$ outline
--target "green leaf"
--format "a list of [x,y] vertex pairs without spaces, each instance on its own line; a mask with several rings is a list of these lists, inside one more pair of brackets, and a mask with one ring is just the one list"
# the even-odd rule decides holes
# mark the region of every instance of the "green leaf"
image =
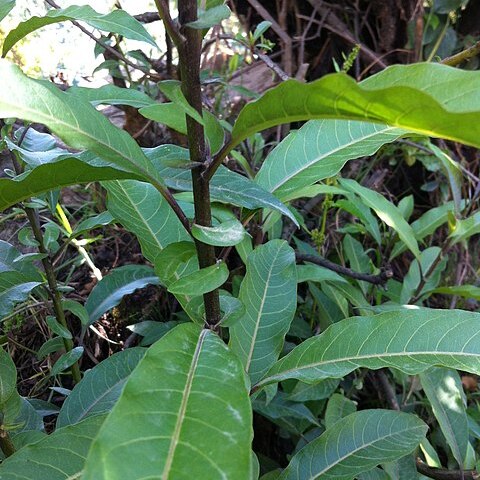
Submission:
[[46,321],[48,326],[52,332],[59,336],[63,338],[70,339],[72,339],[72,335],[70,331],[65,327],[58,322],[55,317],[51,316],[47,316]]
[[[211,200],[243,207],[252,210],[263,208],[275,210],[290,218],[295,223],[298,222],[287,207],[283,204],[273,195],[252,181],[221,165],[211,180],[210,187]],[[188,150],[174,145],[163,145],[152,149],[144,149],[145,153],[165,180],[168,187],[181,191],[192,191],[192,181],[190,172],[180,168],[171,168],[165,164],[172,160],[182,160],[189,162]]]
[[174,294],[199,296],[212,291],[218,288],[225,283],[229,275],[229,271],[227,266],[223,261],[214,265],[201,269],[182,277],[168,286],[168,291]]
[[35,281],[30,281],[30,278],[19,272],[12,271],[0,273],[0,320],[11,312],[17,303],[27,300],[32,290],[41,284],[41,282]]
[[93,27],[106,32],[112,32],[133,40],[144,41],[155,47],[156,43],[149,33],[145,29],[143,25],[125,11],[120,9],[104,15],[100,14],[88,5],[78,6],[73,5],[64,9],[60,9],[50,10],[45,17],[41,17],[33,16],[18,25],[15,29],[10,31],[4,42],[2,56],[4,57],[18,41],[22,39],[29,34],[38,29],[51,24],[72,20],[83,21]]
[[82,354],[83,356],[84,348],[82,347],[75,347],[70,351],[62,355],[53,366],[50,373],[51,377],[59,374],[70,367],[81,358]]
[[199,12],[198,20],[188,23],[187,26],[191,28],[200,30],[204,29],[208,29],[216,25],[229,18],[231,14],[230,10],[227,6],[222,4],[209,9],[208,10]]
[[[346,256],[350,264],[350,267],[355,271],[363,273],[371,273],[371,261],[369,256],[365,252],[361,243],[350,235],[348,234],[344,237],[343,244]],[[366,295],[369,289],[367,282],[357,280],[358,283],[364,295]]]
[[417,374],[432,366],[443,366],[477,374],[480,370],[480,343],[479,330],[480,314],[458,310],[440,310],[423,308],[419,309],[384,312],[375,316],[353,317],[330,326],[323,334],[308,339],[276,363],[260,383],[258,387],[290,378],[295,378],[309,383],[328,378],[340,378],[360,367],[375,369],[386,367],[396,368],[410,375]]
[[119,304],[125,295],[130,294],[139,288],[143,288],[150,284],[156,285],[160,284],[160,280],[152,268],[146,265],[126,265],[113,270],[95,285],[88,297],[85,306],[89,316],[90,323],[94,323],[97,320],[104,314]]
[[331,428],[334,424],[343,418],[355,412],[356,410],[356,406],[354,402],[343,395],[336,393],[331,396],[328,402],[326,407],[324,420],[325,422],[325,426],[327,429]]
[[16,382],[17,376],[16,367],[13,361],[8,353],[0,346],[0,406],[6,402],[9,398],[16,390]]
[[72,235],[77,236],[85,232],[104,226],[108,225],[113,222],[113,217],[108,210],[99,214],[85,219],[80,222],[74,227]]
[[412,227],[408,224],[399,210],[395,205],[384,198],[381,194],[360,185],[355,180],[343,179],[340,182],[344,188],[360,196],[363,202],[370,208],[375,211],[379,218],[398,233],[399,237],[408,247],[414,255],[418,258],[420,257],[420,251]]
[[151,105],[140,109],[139,113],[145,117],[154,121],[165,125],[172,129],[177,131],[183,135],[187,135],[186,113],[192,116],[195,111],[195,119],[205,127],[205,135],[210,145],[211,153],[216,153],[222,146],[224,136],[223,130],[219,125],[217,120],[211,113],[206,110],[203,111],[203,118],[187,102],[188,108],[185,105],[174,102]]
[[109,357],[87,372],[81,382],[77,384],[63,404],[56,422],[56,429],[69,425],[78,423],[91,416],[110,412],[120,396],[126,381],[139,362],[144,357],[146,350],[141,348],[128,348]]
[[431,293],[434,293],[448,295],[455,295],[470,299],[480,300],[480,288],[473,285],[460,285],[458,286],[448,286],[435,288]]
[[61,91],[50,83],[32,80],[25,76],[18,67],[3,59],[0,62],[0,75],[5,88],[0,93],[0,118],[18,117],[28,121],[41,123],[45,125],[66,143],[74,148],[89,150],[115,166],[147,179],[159,189],[163,189],[163,181],[151,163],[145,156],[135,140],[126,132],[114,126],[105,116],[98,112],[87,102],[77,97]]
[[[325,118],[356,120],[385,124],[423,135],[445,138],[474,146],[480,147],[480,126],[474,122],[480,112],[480,102],[475,93],[480,82],[480,74],[431,63],[390,67],[358,84],[350,77],[342,73],[332,74],[308,84],[293,80],[287,81],[268,91],[258,100],[246,105],[241,112],[233,128],[231,145],[235,146],[256,132],[284,123]],[[461,97],[455,94],[459,89],[464,93]],[[469,124],[468,130],[462,127]]]
[[246,267],[247,272],[240,288],[239,298],[245,306],[245,315],[230,328],[230,345],[232,350],[241,360],[253,383],[258,381],[278,358],[282,350],[286,333],[289,329],[296,309],[296,284],[295,255],[293,250],[284,240],[273,240],[256,248],[248,257]]
[[420,381],[429,401],[435,416],[439,423],[441,430],[445,437],[460,468],[463,468],[466,457],[469,438],[467,416],[464,403],[465,401],[462,384],[459,374],[456,371],[437,367],[428,370],[420,374]]
[[141,245],[143,255],[156,266],[158,254],[170,244],[181,241],[188,241],[190,237],[177,217],[157,190],[150,185],[136,181],[103,182],[102,186],[108,191],[107,206],[110,213],[129,231],[135,234]]
[[80,477],[89,448],[105,418],[102,414],[87,419],[81,423],[59,429],[35,443],[25,446],[0,464],[0,479],[5,480],[17,480],[21,478],[34,480],[38,479],[59,480],[68,480]]
[[245,236],[246,232],[239,220],[233,219],[224,222],[214,227],[207,227],[195,224],[192,225],[192,235],[198,240],[209,245],[220,246],[232,246],[240,244]]
[[296,191],[321,180],[335,176],[349,160],[373,154],[384,144],[392,142],[404,134],[405,132],[397,128],[363,122],[327,119],[308,122],[297,131],[291,133],[274,149],[269,153],[255,179],[257,183],[270,192],[274,192],[282,200]]
[[127,105],[136,108],[140,108],[155,104],[156,102],[143,92],[130,88],[123,88],[108,84],[98,88],[74,87],[70,87],[67,92],[72,95],[76,95],[85,100],[96,106],[104,104],[109,105]]
[[139,180],[143,176],[129,172],[110,166],[100,166],[96,167],[88,164],[76,158],[69,158],[52,163],[38,166],[13,179],[0,178],[0,212],[28,198],[37,196],[56,188],[76,184],[89,183],[94,181],[117,180],[134,178]]
[[330,397],[338,387],[339,383],[339,379],[329,379],[311,384],[306,384],[302,382],[298,382],[293,391],[289,394],[288,399],[295,402],[316,401],[326,399]]
[[0,3],[0,21],[4,19],[10,12],[15,6],[16,0],[1,0]]
[[465,219],[457,220],[455,224],[453,232],[449,236],[452,240],[452,245],[468,239],[473,235],[480,233],[480,212],[475,212],[473,215]]
[[83,326],[87,326],[89,323],[89,316],[87,311],[85,307],[78,302],[74,301],[70,299],[62,299],[62,308],[66,311],[70,312],[78,318],[79,318]]
[[360,473],[370,470],[377,465],[383,462],[396,460],[413,451],[425,435],[428,428],[422,421],[413,415],[400,412],[381,410],[365,410],[350,415],[337,422],[334,426],[302,448],[292,459],[289,465],[279,478],[283,480],[305,480],[309,479],[336,480],[350,480]]
[[244,480],[250,478],[252,429],[252,415],[248,391],[242,366],[222,341],[211,330],[203,330],[191,323],[178,326],[149,349],[146,355],[129,378],[118,402],[113,409],[91,448],[82,480],[100,480],[109,478],[127,478],[131,480],[150,478],[174,479],[183,478]]
[[182,91],[182,85],[180,81],[176,80],[166,80],[158,83],[158,87],[163,94],[186,114],[191,117],[199,123],[204,126],[204,120],[202,116],[189,104]]

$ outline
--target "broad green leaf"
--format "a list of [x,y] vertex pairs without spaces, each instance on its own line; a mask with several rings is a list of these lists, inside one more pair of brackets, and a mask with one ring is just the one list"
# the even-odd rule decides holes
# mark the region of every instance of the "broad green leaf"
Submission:
[[81,322],[83,326],[87,326],[89,323],[89,316],[88,312],[84,306],[78,302],[74,301],[70,299],[62,299],[62,308],[66,311],[68,311],[77,317]]
[[68,158],[63,160],[59,160],[54,163],[41,165],[31,170],[28,170],[23,174],[13,179],[0,178],[0,212],[30,197],[34,197],[59,187],[92,182],[97,181],[131,179],[141,179],[141,175],[125,171],[108,165],[95,167],[76,158]]
[[19,24],[15,29],[10,31],[4,42],[2,56],[5,56],[16,43],[29,34],[38,29],[51,24],[72,20],[83,21],[93,27],[106,32],[116,33],[132,40],[145,41],[156,48],[156,43],[140,22],[123,10],[117,9],[110,13],[106,14],[100,14],[88,5],[78,6],[73,5],[63,9],[56,9],[48,11],[47,15],[43,17],[32,16],[27,20]]
[[181,223],[158,191],[150,185],[133,180],[131,181],[121,181],[103,182],[103,186],[107,191],[107,206],[110,213],[129,231],[135,234],[141,245],[143,255],[155,265],[160,251],[172,243],[189,240],[189,236]]
[[253,383],[258,381],[278,358],[282,350],[285,336],[289,329],[296,309],[296,285],[295,254],[285,241],[273,240],[257,248],[248,256],[246,267],[247,272],[240,288],[239,298],[245,306],[245,315],[230,328],[230,344],[232,351],[238,355]]
[[[416,458],[415,451],[393,462],[384,463],[383,466],[385,472],[388,472],[389,478],[388,480],[419,480],[419,474],[416,467]],[[422,441],[426,441],[425,437]]]
[[[287,207],[272,194],[247,178],[228,169],[221,165],[211,180],[210,187],[210,193],[212,200],[254,210],[261,208],[276,210],[290,218],[293,222],[297,223],[295,218]],[[166,165],[171,160],[183,160],[189,162],[188,150],[174,145],[163,145],[152,149],[144,149],[145,153],[155,166],[160,174],[165,180],[168,187],[181,191],[192,191],[192,184],[191,173],[185,169],[171,168]]]
[[448,286],[435,288],[431,293],[434,293],[448,295],[457,295],[469,299],[469,298],[477,300],[480,300],[480,288],[473,285],[460,285],[458,286]]
[[367,206],[376,212],[379,218],[398,233],[399,237],[408,247],[418,259],[420,255],[420,251],[412,227],[406,222],[401,213],[395,205],[387,200],[381,194],[360,185],[355,180],[346,179],[342,179],[341,182],[342,187],[358,195]]
[[336,393],[330,397],[326,407],[324,420],[325,422],[325,426],[327,429],[331,428],[334,424],[343,418],[355,412],[356,410],[356,406],[354,402],[343,395]]
[[402,130],[390,126],[354,121],[326,119],[308,122],[297,131],[291,133],[267,156],[255,178],[256,182],[268,191],[273,192],[282,200],[287,196],[302,188],[324,179],[335,176],[343,167],[348,160],[374,154],[382,145],[392,142],[404,134]]
[[445,437],[460,468],[464,467],[469,439],[468,430],[467,416],[464,403],[465,401],[462,384],[459,374],[456,371],[437,367],[428,370],[420,374],[420,381],[429,401],[435,416],[439,423],[441,430]]
[[221,262],[214,265],[200,269],[181,278],[168,286],[168,291],[174,294],[199,296],[214,290],[224,284],[228,278],[229,272],[227,265],[223,262]]
[[84,348],[80,346],[81,347],[76,347],[61,356],[53,366],[50,373],[51,377],[59,374],[70,367],[76,362],[80,359],[84,352]]
[[458,310],[440,310],[423,308],[384,312],[374,316],[354,317],[346,319],[331,326],[322,334],[308,339],[276,363],[258,385],[258,387],[290,378],[295,378],[309,383],[328,378],[340,378],[359,367],[374,369],[392,367],[410,375],[418,374],[432,366],[443,366],[478,374],[480,370],[480,338],[479,334],[480,314]]
[[[480,110],[480,102],[476,95],[480,77],[479,72],[468,72],[438,64],[430,63],[391,67],[358,84],[350,77],[342,73],[332,74],[307,84],[294,80],[289,80],[266,92],[260,99],[246,105],[241,112],[233,128],[231,145],[235,146],[256,132],[284,123],[327,118],[367,121],[385,124],[419,134],[444,138],[479,147],[480,127],[475,122]],[[462,96],[454,95],[459,89],[464,92]],[[462,127],[469,124],[468,130]]]
[[20,272],[11,271],[0,273],[0,320],[11,312],[17,303],[27,300],[32,290],[41,284],[41,282],[33,281],[27,276]]
[[14,7],[16,2],[16,0],[1,0],[0,3],[0,21],[4,19],[10,12]]
[[85,306],[89,316],[89,322],[93,323],[97,320],[104,314],[119,304],[124,296],[130,294],[139,288],[143,288],[150,284],[156,285],[160,284],[160,280],[152,268],[146,265],[126,265],[113,270],[95,285],[88,297]]
[[244,480],[250,478],[252,429],[252,414],[246,381],[241,364],[216,334],[190,323],[178,326],[149,349],[145,357],[130,376],[120,397],[93,444],[88,457],[83,480],[97,480],[117,478],[127,478],[131,480],[150,478],[174,479],[183,478]]
[[187,24],[188,27],[201,30],[204,29],[208,29],[216,25],[229,18],[231,14],[230,9],[226,5],[222,4],[211,8],[205,11],[199,12],[198,20],[191,22]]
[[13,361],[8,353],[0,346],[0,406],[6,402],[9,398],[16,390],[16,382],[17,376],[16,367]]
[[383,470],[379,468],[376,468],[369,471],[365,472],[362,473],[357,476],[357,480],[392,480],[390,476]]
[[80,477],[89,448],[105,418],[102,414],[88,418],[78,424],[59,429],[50,435],[43,437],[40,441],[24,447],[0,464],[0,479],[5,480],[18,480],[19,478],[33,480],[72,480]]
[[61,91],[51,84],[30,79],[24,75],[18,67],[3,59],[0,62],[0,75],[5,88],[0,93],[0,118],[18,117],[28,121],[41,123],[45,125],[66,143],[74,148],[89,150],[118,167],[147,179],[159,189],[163,189],[163,182],[156,170],[135,141],[128,133],[116,127],[103,115],[87,102],[77,97]]
[[31,258],[24,256],[12,245],[0,239],[0,274],[7,272],[18,272],[32,280],[41,280],[42,276],[31,262]]
[[465,219],[457,220],[453,231],[450,235],[453,245],[459,242],[464,241],[468,239],[473,235],[480,233],[480,212],[475,212],[473,215]]
[[57,429],[65,426],[78,423],[91,416],[110,412],[118,399],[129,376],[145,354],[146,350],[141,348],[131,348],[112,355],[87,372],[81,381],[74,388],[63,404],[57,419],[56,425]]
[[78,96],[96,106],[105,104],[106,105],[127,105],[136,108],[140,108],[155,104],[156,102],[146,94],[138,90],[127,88],[123,88],[108,84],[98,88],[74,87],[70,87],[67,92],[72,95]]
[[370,470],[382,462],[395,460],[402,457],[415,449],[427,432],[428,427],[416,416],[400,412],[381,410],[365,410],[349,415],[336,423],[319,437],[308,444],[295,455],[280,477],[281,480],[311,480],[315,479],[330,480],[350,480],[360,473]]
[[216,226],[211,227],[207,227],[195,224],[192,225],[192,235],[198,240],[210,245],[219,246],[233,246],[241,243],[245,236],[246,232],[242,225],[237,219],[226,221]]
[[169,321],[165,322],[145,320],[126,327],[135,334],[143,337],[139,343],[139,346],[150,346],[161,338],[167,333],[181,322],[177,321]]

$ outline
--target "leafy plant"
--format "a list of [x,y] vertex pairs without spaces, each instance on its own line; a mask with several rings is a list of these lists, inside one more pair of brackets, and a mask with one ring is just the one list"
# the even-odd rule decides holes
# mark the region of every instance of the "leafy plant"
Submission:
[[[50,23],[79,20],[117,37],[114,47],[99,40],[99,47],[117,51],[116,70],[126,69],[123,86],[61,90],[51,83],[25,76],[15,64],[0,59],[2,141],[15,170],[0,180],[0,206],[4,210],[13,206],[28,219],[30,227],[19,237],[36,251],[25,255],[8,242],[0,242],[0,321],[6,322],[29,297],[42,300],[51,311],[42,324],[51,338],[36,353],[53,360],[43,382],[56,378],[56,390],[68,396],[58,412],[52,403],[22,397],[16,389],[17,370],[6,349],[0,348],[0,479],[118,479],[210,479],[334,479],[400,478],[395,472],[405,470],[413,477],[446,466],[473,475],[478,457],[474,447],[480,431],[475,415],[469,412],[457,370],[480,376],[480,313],[431,307],[430,300],[440,294],[479,299],[474,285],[442,285],[449,253],[480,232],[479,214],[473,200],[463,197],[457,166],[440,147],[430,144],[430,152],[444,163],[453,201],[430,210],[412,222],[414,199],[406,196],[397,205],[382,194],[340,174],[347,162],[373,154],[400,139],[440,138],[480,148],[480,74],[433,63],[393,66],[359,83],[342,71],[309,83],[286,80],[243,107],[233,124],[214,115],[203,103],[200,63],[204,33],[231,14],[223,1],[178,0],[178,21],[173,21],[166,1],[157,0],[158,14],[178,55],[179,79],[159,81],[157,89],[141,91],[127,70],[133,63],[121,54],[120,36],[157,44],[141,23],[120,8],[104,16],[87,6],[73,6],[24,21],[5,38],[3,53],[32,31]],[[83,373],[85,338],[103,315],[119,306],[125,296],[147,285],[156,285],[178,305],[166,323],[145,320],[130,327],[149,347],[126,348]],[[116,222],[137,237],[148,265],[131,264],[118,267],[103,277],[78,239],[94,229]],[[94,107],[103,104],[127,106],[186,137],[188,148],[168,144],[142,149],[130,134],[114,126]],[[71,226],[57,194],[60,188],[99,181],[107,196],[106,211]],[[71,242],[98,277],[84,305],[69,297],[68,281],[61,282],[54,265]],[[286,136],[267,154],[257,174],[241,151],[265,129],[294,122],[307,122]],[[259,416],[288,440],[288,464],[275,464],[251,444]],[[327,217],[331,211],[344,216],[335,262],[320,255],[325,242]],[[379,384],[390,410],[379,408],[357,409],[356,394],[370,378]],[[319,227],[309,230],[298,199],[325,198]],[[247,38],[253,54],[272,45],[262,36],[271,24],[266,22]],[[412,375],[418,375],[421,387],[409,385],[418,402],[400,401],[391,381],[407,390]],[[229,155],[244,165],[250,179],[222,165]],[[402,279],[386,264],[401,256],[408,265]],[[35,132],[37,122],[47,127],[71,149],[57,148],[54,136]],[[136,64],[147,84],[159,80],[150,66]],[[46,436],[42,417],[57,413],[55,430]],[[446,223],[450,231],[439,247],[433,235]],[[56,215],[57,221],[45,221],[41,211]],[[13,2],[4,2],[0,14],[6,15]],[[29,122],[21,131],[12,119]],[[284,229],[301,232],[292,238]],[[67,321],[72,314],[79,328]],[[428,421],[433,430],[427,441]]]

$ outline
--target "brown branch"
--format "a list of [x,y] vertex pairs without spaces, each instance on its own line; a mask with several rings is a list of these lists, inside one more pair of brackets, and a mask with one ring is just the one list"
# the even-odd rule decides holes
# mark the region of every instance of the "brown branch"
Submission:
[[161,20],[160,16],[158,12],[145,12],[145,13],[134,15],[134,18],[138,21],[146,24],[155,22]]
[[456,66],[475,57],[475,56],[480,55],[480,40],[472,46],[456,54],[446,58],[441,61],[442,64],[452,66]]
[[416,459],[416,465],[417,471],[423,475],[436,480],[480,480],[480,475],[477,471],[473,470],[450,470],[430,467],[423,462],[419,459]]
[[255,53],[262,62],[269,68],[283,81],[289,80],[290,76],[279,67],[276,63],[271,60],[269,56],[257,50]]
[[187,41],[186,37],[181,34],[177,24],[173,20],[170,14],[168,3],[164,0],[155,0],[155,3],[158,10],[159,15],[162,20],[165,27],[167,33],[179,51],[183,48]]
[[388,269],[384,270],[378,275],[374,275],[357,272],[332,262],[322,257],[315,255],[296,253],[296,262],[310,262],[328,269],[340,274],[342,274],[355,279],[365,281],[377,285],[384,285],[393,275],[392,271]]
[[[176,45],[179,51],[180,69],[182,84],[182,90],[188,102],[198,113],[202,116],[202,96],[200,78],[200,61],[202,46],[202,32],[186,25],[197,20],[197,0],[179,0],[178,5],[180,26],[180,33],[185,39],[185,45]],[[212,220],[209,181],[201,175],[208,157],[204,130],[203,126],[191,117],[187,115],[187,133],[190,155],[190,162],[198,163],[202,166],[191,170],[192,175],[195,215],[195,222],[200,225],[211,226]],[[217,289],[204,295],[205,312],[207,325],[214,329],[221,319],[220,311],[219,293]],[[215,248],[200,241],[195,241],[200,268],[205,268],[216,264]]]

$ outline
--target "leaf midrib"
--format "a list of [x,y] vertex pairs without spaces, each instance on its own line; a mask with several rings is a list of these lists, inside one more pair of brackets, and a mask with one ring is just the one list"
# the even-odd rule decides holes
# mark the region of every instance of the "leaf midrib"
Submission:
[[[256,388],[259,388],[270,383],[275,382],[277,378],[282,377],[290,373],[318,367],[324,365],[328,365],[336,363],[350,362],[354,362],[358,359],[359,360],[375,358],[386,358],[407,356],[412,357],[419,355],[440,355],[460,357],[472,357],[476,356],[480,358],[480,354],[447,351],[449,352],[428,350],[429,351],[420,351],[410,352],[406,351],[402,352],[386,353],[374,353],[366,355],[359,355],[334,359],[330,360],[313,363],[299,367],[297,367],[282,371],[264,379],[255,385]],[[325,378],[339,378],[344,375],[343,374],[339,377],[333,375]],[[427,364],[424,369],[428,368]]]
[[[348,454],[338,458],[335,462],[329,465],[320,472],[309,478],[309,480],[314,480],[319,479],[321,475],[330,470],[347,458],[362,450],[363,450],[373,445],[378,442],[394,436],[403,434],[405,432],[412,432],[413,428],[405,428],[394,433],[390,432],[389,434],[379,437],[372,441],[361,445],[361,446],[355,449],[350,451]],[[415,427],[416,430],[421,429],[421,427],[417,426],[419,427]]]
[[172,466],[176,448],[179,440],[184,419],[195,374],[199,361],[201,352],[208,330],[202,330],[199,337],[192,359],[187,377],[187,379],[183,393],[181,402],[175,426],[166,460],[166,461],[162,475],[162,480],[168,480],[170,471]]
[[[401,128],[387,125],[385,125],[386,128],[382,130],[378,130],[370,134],[354,140],[348,143],[340,145],[337,147],[322,155],[314,157],[315,159],[303,165],[292,174],[287,177],[284,177],[284,179],[268,190],[272,193],[275,192],[278,188],[282,187],[295,177],[313,165],[339,152],[356,144],[364,141],[376,136],[376,135],[381,134],[387,133],[393,130],[402,130]],[[378,125],[382,125],[372,122],[367,123]],[[408,132],[402,131],[400,135]]]

